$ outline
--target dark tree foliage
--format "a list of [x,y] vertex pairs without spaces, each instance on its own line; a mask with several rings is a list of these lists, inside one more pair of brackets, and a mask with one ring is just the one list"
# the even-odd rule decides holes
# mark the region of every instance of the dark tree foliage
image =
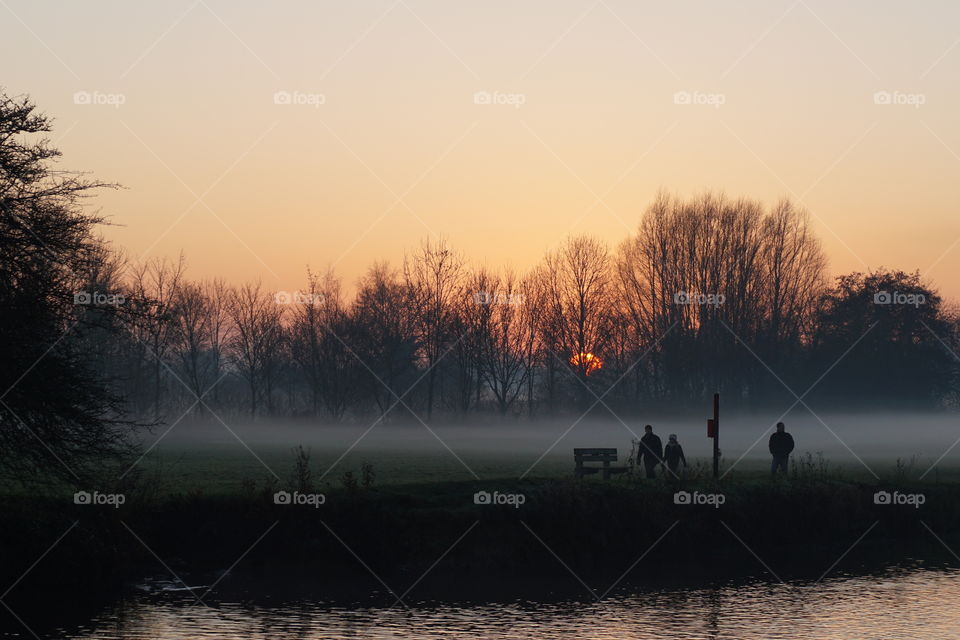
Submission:
[[101,219],[84,211],[81,200],[97,188],[111,186],[86,179],[83,175],[57,170],[54,162],[60,155],[42,135],[50,130],[50,121],[26,98],[0,95],[0,476],[26,481],[40,477],[58,477],[76,483],[106,459],[126,452],[125,426],[116,410],[116,402],[97,367],[86,336],[110,324],[109,310],[75,306],[75,295],[84,295],[100,270],[105,253],[94,232]]
[[953,328],[941,309],[942,301],[939,295],[922,281],[918,273],[909,274],[899,271],[877,271],[868,274],[854,273],[837,278],[836,285],[825,294],[816,325],[817,329],[811,351],[811,365],[817,376],[831,368],[829,383],[818,388],[816,396],[833,402],[858,406],[897,405],[907,408],[935,408],[948,396],[956,380],[956,361],[949,349]]

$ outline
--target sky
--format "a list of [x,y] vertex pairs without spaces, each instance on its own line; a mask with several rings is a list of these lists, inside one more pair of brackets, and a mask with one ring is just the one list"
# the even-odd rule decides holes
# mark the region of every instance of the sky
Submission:
[[103,232],[136,259],[185,255],[191,276],[261,281],[270,289],[291,290],[304,285],[305,269],[334,267],[349,285],[376,259],[398,263],[426,237],[444,237],[473,264],[527,269],[570,234],[590,233],[615,246],[631,233],[659,189],[685,197],[710,189],[771,202],[788,196],[809,210],[834,274],[883,267],[920,271],[949,297],[960,300],[960,192],[954,186],[960,173],[960,5],[951,2],[703,1],[536,0],[479,2],[418,0],[275,2],[200,0],[145,2],[0,0],[2,73],[0,84],[9,95],[28,94],[56,123],[52,139],[64,153],[61,164],[125,186],[91,202],[115,224]]

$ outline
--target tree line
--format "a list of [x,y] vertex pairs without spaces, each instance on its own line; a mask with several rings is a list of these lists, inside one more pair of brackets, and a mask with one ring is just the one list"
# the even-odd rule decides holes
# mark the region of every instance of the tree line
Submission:
[[308,273],[302,290],[278,293],[259,282],[230,285],[221,280],[193,281],[187,277],[184,258],[129,264],[109,252],[82,290],[123,303],[73,305],[74,316],[85,326],[96,327],[97,361],[133,414],[159,419],[189,411],[200,415],[209,409],[251,416],[301,416],[336,421],[377,416],[384,420],[463,416],[545,416],[560,412],[637,413],[657,407],[702,405],[715,390],[725,394],[727,406],[759,407],[791,400],[826,373],[830,383],[814,389],[811,397],[833,405],[938,408],[955,402],[957,321],[944,310],[940,297],[915,274],[883,271],[840,276],[831,286],[825,278],[826,261],[806,215],[786,200],[766,209],[756,201],[707,194],[687,201],[660,196],[641,219],[638,231],[614,250],[590,236],[571,236],[526,274],[470,267],[447,242],[427,239],[397,267],[377,262],[359,279],[354,296],[345,297],[343,281],[334,272]]

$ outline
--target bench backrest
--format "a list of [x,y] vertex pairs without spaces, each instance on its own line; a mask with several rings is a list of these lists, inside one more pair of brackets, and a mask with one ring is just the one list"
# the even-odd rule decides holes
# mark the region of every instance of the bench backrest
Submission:
[[575,460],[577,463],[586,462],[613,462],[617,461],[617,448],[575,448],[574,451]]

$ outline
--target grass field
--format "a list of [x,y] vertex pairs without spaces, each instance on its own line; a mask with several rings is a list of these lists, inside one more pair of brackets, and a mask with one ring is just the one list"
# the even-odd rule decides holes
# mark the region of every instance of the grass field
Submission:
[[[343,449],[326,449],[310,448],[310,465],[313,481],[320,489],[339,488],[343,483],[343,474],[350,472],[359,479],[363,464],[370,464],[375,472],[375,486],[430,484],[478,480],[512,482],[525,478],[563,478],[572,476],[573,462],[572,451],[553,452],[539,460],[526,452],[473,452],[455,455],[446,451],[417,452],[406,450],[370,449],[355,450],[345,454]],[[287,482],[294,468],[295,456],[291,447],[259,445],[253,453],[238,443],[234,445],[225,444],[157,447],[135,466],[142,478],[154,484],[160,494],[199,492],[214,495],[230,494],[239,491],[245,481],[265,482],[276,476],[281,486]],[[928,484],[960,482],[960,467],[938,468],[920,479],[929,466],[917,462],[875,459],[866,460],[870,470],[856,461],[839,463],[811,455],[793,459],[797,472],[868,484]],[[733,484],[768,480],[768,463],[764,458],[746,458],[733,466],[733,461],[724,459],[721,471],[724,483]],[[710,459],[691,457],[688,475],[706,479],[710,472]],[[623,477],[616,477],[610,482],[624,482]],[[603,481],[594,475],[586,481]]]
[[[359,479],[363,465],[373,469],[375,487],[425,485],[454,482],[499,481],[512,484],[522,479],[561,479],[573,476],[573,447],[617,447],[620,464],[626,464],[632,438],[642,431],[642,422],[592,421],[564,417],[532,423],[479,423],[468,425],[439,422],[428,429],[423,425],[375,424],[331,425],[302,422],[259,421],[251,423],[228,415],[227,420],[187,421],[160,426],[142,434],[143,457],[103,471],[95,482],[102,488],[144,486],[154,496],[199,493],[212,496],[238,494],[251,484],[286,486],[295,467],[295,448],[302,445],[310,454],[309,466],[314,486],[324,491],[342,488],[346,472]],[[958,434],[953,415],[868,415],[839,414],[822,416],[824,423],[807,414],[786,418],[798,442],[792,466],[805,475],[866,484],[931,484],[960,482],[960,447],[951,448]],[[723,484],[769,481],[765,436],[770,416],[728,418],[721,442]],[[710,443],[697,419],[653,419],[664,442],[669,433],[678,433],[691,466],[688,474],[692,480],[710,480]],[[1,492],[18,493],[24,489],[9,483]],[[622,483],[628,480],[621,475],[610,482]],[[587,477],[587,482],[602,481],[597,477]]]

